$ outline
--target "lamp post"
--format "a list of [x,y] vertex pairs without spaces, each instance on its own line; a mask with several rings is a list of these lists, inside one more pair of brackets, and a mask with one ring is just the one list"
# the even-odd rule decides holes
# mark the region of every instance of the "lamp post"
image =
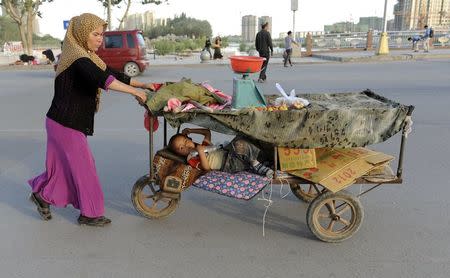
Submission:
[[376,54],[379,55],[385,55],[389,54],[388,38],[387,33],[387,4],[388,0],[385,0],[384,12],[383,23],[383,31],[381,34],[378,47]]
[[298,0],[291,0],[291,9],[293,13],[293,29],[292,27],[293,38],[295,41],[296,36],[295,31],[295,13],[298,9]]

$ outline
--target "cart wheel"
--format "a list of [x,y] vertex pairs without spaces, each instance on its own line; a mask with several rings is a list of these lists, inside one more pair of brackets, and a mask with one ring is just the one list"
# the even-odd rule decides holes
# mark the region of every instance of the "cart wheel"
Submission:
[[[298,198],[303,201],[307,203],[309,203],[315,198],[319,195],[318,194],[316,190],[312,184],[290,184],[290,187],[293,194]],[[323,186],[316,184],[317,188],[321,191],[323,190]]]
[[133,187],[131,197],[133,205],[138,212],[143,216],[147,218],[153,219],[158,218],[162,218],[167,216],[174,212],[178,205],[179,201],[179,194],[172,194],[163,192],[157,183],[150,181],[148,175],[144,175],[138,180]]
[[307,211],[307,225],[313,234],[322,241],[335,243],[343,241],[349,238],[358,231],[363,219],[363,210],[360,201],[347,192],[342,191],[336,193],[326,192],[315,198],[310,204]]

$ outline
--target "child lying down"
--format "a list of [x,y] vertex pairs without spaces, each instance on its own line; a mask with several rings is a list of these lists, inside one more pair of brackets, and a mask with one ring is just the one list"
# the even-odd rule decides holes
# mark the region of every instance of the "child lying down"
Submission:
[[[185,128],[182,132],[171,137],[169,143],[169,149],[179,155],[186,157],[188,164],[198,169],[206,171],[217,170],[225,172],[233,173],[241,171],[250,171],[256,174],[272,178],[274,173],[273,170],[267,167],[257,160],[260,149],[247,140],[236,136],[229,144],[224,147],[220,145],[213,145],[211,142],[211,133],[209,129],[195,129]],[[188,135],[191,134],[199,134],[204,136],[203,142],[200,144],[195,143]]]

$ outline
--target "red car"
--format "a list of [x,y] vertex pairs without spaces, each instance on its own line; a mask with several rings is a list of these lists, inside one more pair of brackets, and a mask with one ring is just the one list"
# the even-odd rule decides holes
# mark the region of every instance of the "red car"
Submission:
[[97,53],[102,60],[110,67],[117,70],[122,71],[129,76],[132,77],[136,76],[144,71],[149,64],[149,62],[146,56],[146,45],[141,31],[137,30],[123,30],[121,31],[106,31],[104,34],[104,38],[102,46],[98,49]]

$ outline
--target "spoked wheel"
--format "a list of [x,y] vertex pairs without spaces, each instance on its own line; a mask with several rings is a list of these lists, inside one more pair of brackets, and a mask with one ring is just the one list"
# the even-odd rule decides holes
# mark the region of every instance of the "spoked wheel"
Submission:
[[363,209],[358,199],[357,199],[347,192],[344,191],[335,193],[327,192],[320,195],[312,201],[307,210],[307,225],[313,234],[322,241],[335,243],[343,241],[349,238],[358,231],[363,219]]
[[131,197],[133,205],[138,212],[143,216],[147,218],[153,219],[158,218],[162,218],[167,216],[174,212],[178,205],[180,195],[178,194],[167,193],[162,191],[158,184],[150,180],[147,174],[138,180],[133,187]]
[[[298,198],[303,201],[307,203],[309,203],[315,198],[319,195],[319,194],[312,184],[290,184],[290,187],[293,194]],[[316,184],[316,186],[321,192],[324,188],[321,185]]]

